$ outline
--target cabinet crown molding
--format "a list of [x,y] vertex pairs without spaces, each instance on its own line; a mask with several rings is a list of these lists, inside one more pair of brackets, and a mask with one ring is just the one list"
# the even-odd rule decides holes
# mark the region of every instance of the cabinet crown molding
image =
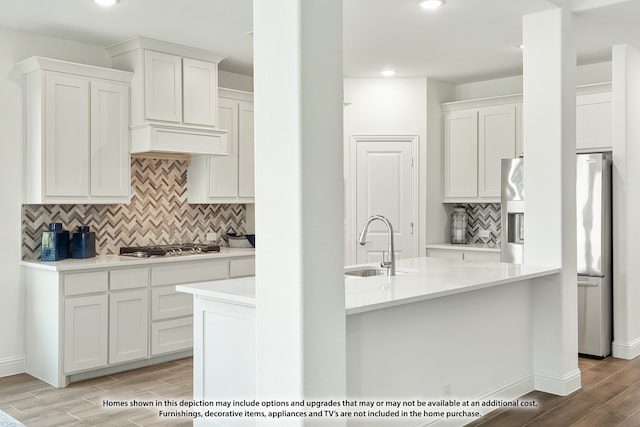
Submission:
[[83,76],[117,81],[127,83],[131,82],[133,76],[132,72],[90,65],[75,63],[67,61],[37,56],[33,56],[22,61],[16,64],[23,74],[28,74],[40,70],[52,71]]
[[136,36],[124,41],[112,44],[106,47],[109,54],[113,57],[138,49],[144,49],[157,51],[171,54],[215,63],[217,64],[228,56],[202,49],[190,47],[170,42],[162,41],[141,36]]

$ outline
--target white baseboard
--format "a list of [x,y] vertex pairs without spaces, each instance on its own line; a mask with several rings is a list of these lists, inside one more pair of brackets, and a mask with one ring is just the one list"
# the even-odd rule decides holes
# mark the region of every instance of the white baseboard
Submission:
[[554,375],[542,373],[535,373],[535,390],[562,396],[568,395],[581,388],[581,374],[579,369],[577,369],[572,372],[561,377]]
[[640,355],[640,337],[628,343],[622,343],[614,341],[612,345],[612,353],[613,357],[630,360]]
[[[526,376],[516,379],[509,383],[501,385],[486,393],[474,399],[468,399],[471,401],[486,401],[493,400],[512,401],[534,390],[534,375],[526,375]],[[458,427],[463,426],[475,420],[475,418],[459,418],[445,419],[441,418],[432,422],[420,423],[416,427],[434,426],[441,427]],[[465,409],[468,411],[480,412],[482,416],[487,414],[498,408],[486,407],[466,407]]]
[[23,373],[25,372],[25,356],[17,356],[15,357],[0,359],[0,377],[3,377]]

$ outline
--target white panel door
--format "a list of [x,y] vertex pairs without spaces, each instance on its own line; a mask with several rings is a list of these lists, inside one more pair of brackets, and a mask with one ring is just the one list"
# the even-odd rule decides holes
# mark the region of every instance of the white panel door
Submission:
[[[381,215],[390,220],[394,230],[395,250],[397,258],[409,258],[415,256],[416,238],[414,231],[416,199],[415,188],[415,175],[417,171],[413,164],[414,151],[417,144],[417,137],[391,137],[355,137],[356,151],[356,232],[359,234],[366,219],[373,215]],[[370,224],[366,245],[358,245],[357,236],[352,236],[354,245],[356,245],[356,263],[365,263],[382,261],[383,255],[388,249],[388,232],[385,224],[380,221],[375,221]]]
[[212,126],[216,125],[218,91],[217,64],[188,58],[183,58],[183,106],[184,110],[183,122],[196,125]]
[[182,118],[182,65],[180,57],[168,54],[152,51],[145,51],[145,67],[144,71],[145,81],[145,117],[150,120],[158,120],[181,123]]
[[129,197],[130,181],[129,132],[129,95],[128,86],[101,81],[91,81],[91,196]]
[[148,289],[134,291],[113,293],[109,297],[109,363],[112,364],[127,361],[146,358],[148,351],[148,333],[149,329],[148,310]]
[[501,189],[501,159],[515,158],[517,141],[516,117],[518,110],[518,104],[505,105],[481,108],[478,113],[479,127],[478,141],[479,149],[479,161],[478,196],[483,197],[490,197],[499,198]]
[[209,197],[231,198],[238,196],[238,101],[220,97],[218,110],[219,124],[220,128],[228,131],[227,137],[229,142],[230,152],[229,156],[217,156],[211,157],[207,160],[209,164]]
[[53,73],[46,73],[45,136],[45,181],[46,195],[50,197],[61,196],[89,196],[89,155],[90,117],[89,79],[77,76]]
[[252,102],[240,102],[238,111],[239,117],[238,140],[238,162],[238,196],[251,198],[255,196],[254,162],[254,107]]

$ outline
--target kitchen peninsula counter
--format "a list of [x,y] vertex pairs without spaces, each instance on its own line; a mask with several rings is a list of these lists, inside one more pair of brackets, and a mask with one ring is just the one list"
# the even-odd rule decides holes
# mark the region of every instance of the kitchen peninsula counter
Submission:
[[[347,315],[425,300],[438,298],[521,281],[558,273],[559,268],[553,268],[490,262],[470,262],[428,257],[398,260],[397,265],[398,274],[392,278],[384,275],[367,277],[345,277],[345,306]],[[255,306],[255,277],[209,282],[177,286],[178,290],[207,298],[250,306]],[[353,270],[366,265],[349,266],[345,270]]]
[[[437,400],[445,397],[470,400],[493,399],[512,400],[535,389],[536,377],[533,367],[535,347],[534,324],[539,302],[532,297],[532,287],[545,286],[560,269],[487,262],[462,261],[427,257],[397,261],[398,276],[345,277],[345,304],[347,397],[351,399]],[[194,295],[194,399],[227,400],[231,397],[255,398],[256,315],[255,277],[177,285],[175,289]],[[437,421],[433,419],[391,419],[387,425],[409,426]],[[368,426],[371,419],[348,419],[347,426]],[[194,419],[194,425],[217,425],[214,418]],[[447,419],[447,425],[464,425],[473,419]],[[224,420],[230,425],[254,425],[248,420]],[[360,268],[353,265],[346,270]]]

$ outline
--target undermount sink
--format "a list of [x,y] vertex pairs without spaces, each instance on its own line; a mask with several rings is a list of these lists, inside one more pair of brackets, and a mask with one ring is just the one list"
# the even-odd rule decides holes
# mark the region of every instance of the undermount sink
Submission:
[[[346,276],[361,277],[368,277],[382,275],[387,275],[387,269],[378,268],[374,267],[365,267],[357,269],[350,270],[346,270],[344,274]],[[406,273],[405,271],[396,271],[397,274],[401,274]]]
[[350,276],[363,277],[367,277],[381,275],[387,275],[387,269],[380,269],[371,267],[367,267],[367,268],[345,271],[345,275]]

